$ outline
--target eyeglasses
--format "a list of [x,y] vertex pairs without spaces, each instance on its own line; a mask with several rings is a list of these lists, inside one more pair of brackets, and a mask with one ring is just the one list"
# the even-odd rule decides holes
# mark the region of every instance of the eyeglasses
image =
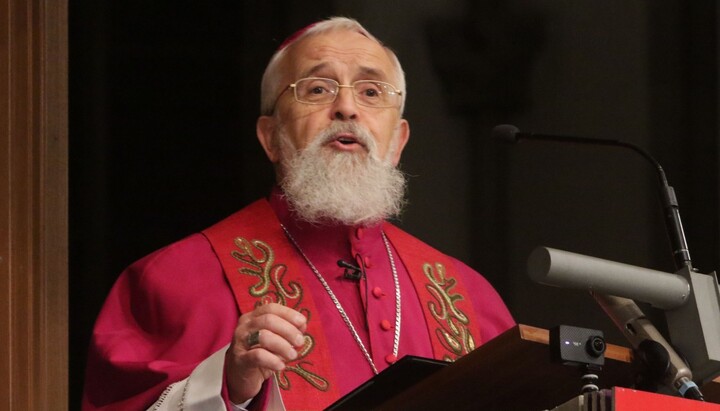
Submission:
[[335,101],[341,88],[351,88],[353,91],[353,97],[356,103],[363,106],[379,108],[396,107],[401,106],[402,92],[390,84],[385,82],[372,80],[358,80],[349,85],[343,85],[332,79],[311,77],[297,80],[294,84],[290,84],[283,92],[289,88],[293,88],[295,100],[304,104],[329,104]]

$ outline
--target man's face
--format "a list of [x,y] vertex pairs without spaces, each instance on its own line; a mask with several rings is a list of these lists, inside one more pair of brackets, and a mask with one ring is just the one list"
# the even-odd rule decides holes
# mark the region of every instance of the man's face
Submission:
[[[386,159],[396,166],[409,135],[409,128],[406,120],[402,119],[398,107],[376,108],[359,105],[354,101],[351,88],[341,88],[334,103],[318,105],[303,104],[295,101],[292,90],[284,91],[276,103],[276,116],[262,116],[258,121],[258,136],[271,161],[278,163],[280,155],[272,141],[273,132],[279,127],[283,127],[285,134],[291,141],[296,149],[302,150],[323,130],[335,122],[356,122],[370,131],[376,140],[378,157],[385,160],[389,153],[393,156]],[[293,45],[283,63],[283,84],[290,84],[304,77],[322,77],[335,80],[341,84],[350,84],[358,80],[377,80],[396,85],[398,80],[395,76],[391,59],[381,45],[357,32],[341,30],[328,32],[306,38]],[[367,147],[355,141],[350,133],[341,133],[324,145],[323,149],[367,155]]]

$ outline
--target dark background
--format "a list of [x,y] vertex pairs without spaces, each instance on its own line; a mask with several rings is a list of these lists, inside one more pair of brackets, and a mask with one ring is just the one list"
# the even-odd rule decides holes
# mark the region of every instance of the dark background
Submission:
[[518,322],[547,328],[561,324],[603,329],[617,343],[623,342],[588,294],[532,284],[525,273],[526,257],[535,246],[543,245],[670,272],[674,271],[652,168],[638,155],[618,149],[525,142],[510,148],[488,138],[493,125],[509,122],[529,131],[622,139],[645,147],[660,161],[677,193],[694,265],[705,273],[718,268],[718,189],[718,11],[715,1],[530,0],[342,1],[144,1],[70,0],[70,175],[71,409],[79,408],[85,357],[92,324],[110,287],[125,266],[155,249],[204,228],[268,192],[273,174],[254,136],[262,71],[272,53],[287,35],[313,21],[333,15],[353,16],[398,53],[409,81],[406,115],[411,125],[411,140],[402,160],[402,168],[410,175],[409,206],[400,223],[405,229],[481,271],[498,289]]

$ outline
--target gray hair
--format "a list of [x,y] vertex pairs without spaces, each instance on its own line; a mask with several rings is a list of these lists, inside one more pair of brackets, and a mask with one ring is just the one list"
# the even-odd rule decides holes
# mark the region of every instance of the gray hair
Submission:
[[385,49],[393,64],[395,73],[398,83],[396,86],[402,91],[402,100],[400,108],[400,115],[404,110],[406,95],[406,89],[405,76],[399,60],[394,52],[371,34],[359,23],[353,19],[342,17],[333,17],[308,27],[305,31],[301,31],[296,37],[289,40],[287,45],[283,46],[275,52],[268,64],[262,77],[261,90],[261,103],[260,110],[262,115],[271,115],[277,98],[282,91],[284,85],[280,83],[282,76],[280,71],[281,63],[287,55],[289,48],[300,40],[315,35],[331,31],[340,30],[355,31],[379,43]]

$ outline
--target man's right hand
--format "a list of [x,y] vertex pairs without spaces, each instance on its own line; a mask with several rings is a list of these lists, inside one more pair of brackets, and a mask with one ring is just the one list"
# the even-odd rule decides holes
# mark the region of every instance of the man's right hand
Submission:
[[264,381],[271,376],[273,372],[284,370],[286,362],[294,360],[298,355],[296,348],[302,347],[304,343],[304,333],[307,328],[307,318],[295,310],[276,303],[258,306],[255,310],[241,315],[234,333],[233,340],[226,354],[226,367],[229,398],[234,404],[241,404],[258,394]]

